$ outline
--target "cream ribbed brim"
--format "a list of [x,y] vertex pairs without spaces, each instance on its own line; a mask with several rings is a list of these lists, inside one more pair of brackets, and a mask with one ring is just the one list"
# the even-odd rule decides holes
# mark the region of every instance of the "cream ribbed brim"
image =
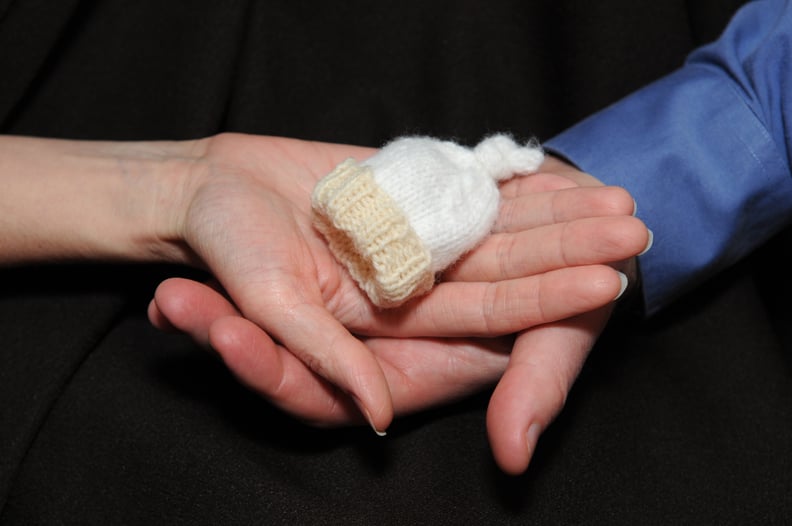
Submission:
[[375,305],[386,308],[398,306],[412,297],[426,292],[433,286],[434,276],[431,270],[431,256],[394,200],[378,186],[369,167],[356,163],[354,159],[347,159],[321,180],[314,189],[312,200],[315,227],[324,235],[333,254],[342,263]]

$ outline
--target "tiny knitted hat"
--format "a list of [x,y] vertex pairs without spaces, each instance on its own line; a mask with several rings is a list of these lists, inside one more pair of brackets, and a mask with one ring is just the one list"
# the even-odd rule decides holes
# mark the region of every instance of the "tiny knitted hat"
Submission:
[[389,143],[372,157],[360,163],[352,159],[346,160],[318,182],[312,196],[315,226],[325,237],[333,254],[345,267],[375,305],[386,308],[394,307],[431,289],[436,275],[478,244],[490,232],[497,216],[500,197],[497,183],[515,175],[535,172],[543,160],[543,152],[536,144],[518,145],[509,136],[499,134],[487,138],[472,149],[453,142],[424,137],[403,137]]

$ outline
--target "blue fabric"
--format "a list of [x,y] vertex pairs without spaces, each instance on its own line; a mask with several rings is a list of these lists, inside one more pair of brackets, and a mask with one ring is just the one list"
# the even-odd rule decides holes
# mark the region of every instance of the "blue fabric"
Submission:
[[756,0],[741,8],[719,40],[694,52],[679,70],[576,125],[546,143],[547,149],[562,156],[605,183],[627,187],[638,203],[638,214],[655,234],[654,247],[640,259],[646,312],[652,314],[712,274],[735,262],[789,223],[792,216],[792,178],[790,172],[792,125],[792,0]]

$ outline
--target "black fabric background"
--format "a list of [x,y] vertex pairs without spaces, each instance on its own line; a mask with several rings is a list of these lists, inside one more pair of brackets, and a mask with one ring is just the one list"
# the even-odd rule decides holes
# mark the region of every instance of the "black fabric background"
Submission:
[[[559,420],[544,435],[529,473],[518,478],[501,475],[491,459],[483,424],[488,392],[450,407],[396,421],[385,440],[364,429],[316,430],[299,425],[239,386],[220,363],[181,336],[159,334],[145,322],[145,303],[160,279],[187,269],[137,266],[2,269],[0,273],[0,522],[5,524],[783,524],[792,516],[792,356],[790,352],[786,240],[785,235],[650,322],[628,316],[615,322],[595,349]],[[557,0],[461,2],[434,1],[313,3],[286,1],[0,1],[0,129],[1,133],[96,139],[185,139],[228,130],[373,145],[403,133],[427,133],[471,143],[496,130],[543,139],[678,66],[690,49],[717,36],[741,1]]]

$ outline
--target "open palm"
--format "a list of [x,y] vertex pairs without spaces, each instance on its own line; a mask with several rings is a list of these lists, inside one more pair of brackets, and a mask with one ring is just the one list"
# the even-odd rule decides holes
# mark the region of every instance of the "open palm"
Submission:
[[[371,351],[382,339],[370,340],[369,345],[354,335],[414,337],[457,337],[498,336],[591,310],[612,300],[620,287],[619,278],[611,268],[595,264],[631,256],[635,249],[618,242],[605,243],[593,253],[586,249],[591,233],[604,231],[598,221],[622,221],[632,219],[621,215],[587,220],[537,218],[550,207],[533,188],[528,198],[535,200],[527,213],[499,225],[501,230],[448,273],[448,278],[427,295],[395,310],[381,311],[372,306],[333,257],[311,223],[310,194],[316,181],[347,157],[366,158],[373,149],[283,139],[227,134],[204,140],[202,160],[196,163],[185,190],[186,212],[179,220],[182,235],[199,260],[216,276],[240,316],[261,330],[260,336],[285,352],[284,360],[297,359],[311,374],[328,381],[315,384],[338,389],[361,410],[375,429],[385,429],[393,416],[392,386],[381,360]],[[226,357],[231,367],[246,383],[245,373]],[[542,179],[535,177],[530,184],[542,186]],[[636,219],[632,229],[643,228]],[[228,334],[217,327],[217,334]]]

